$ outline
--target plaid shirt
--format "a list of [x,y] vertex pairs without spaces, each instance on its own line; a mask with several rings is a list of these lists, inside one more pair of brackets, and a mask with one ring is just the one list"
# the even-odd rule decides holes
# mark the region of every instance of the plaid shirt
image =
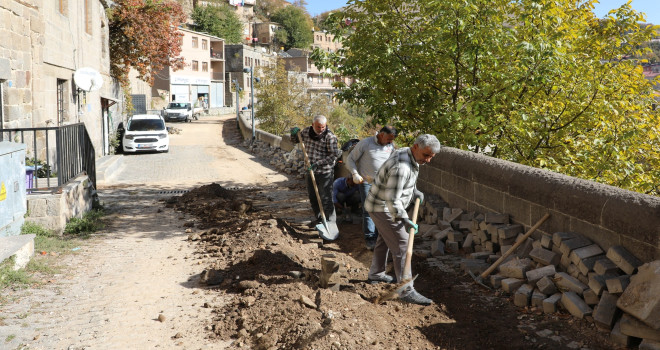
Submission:
[[[314,172],[320,174],[328,174],[333,172],[336,159],[339,157],[340,153],[338,146],[337,137],[328,128],[323,132],[318,139],[312,139],[309,132],[314,133],[313,127],[309,126],[300,131],[299,132],[302,137],[310,163],[318,165]],[[296,134],[296,137],[291,137],[291,141],[294,143],[299,143],[299,140]]]
[[392,153],[390,157],[380,168],[365,201],[364,206],[367,212],[389,212],[393,217],[400,218],[409,218],[405,209],[411,203],[419,171],[419,164],[415,161],[410,148],[401,148]]

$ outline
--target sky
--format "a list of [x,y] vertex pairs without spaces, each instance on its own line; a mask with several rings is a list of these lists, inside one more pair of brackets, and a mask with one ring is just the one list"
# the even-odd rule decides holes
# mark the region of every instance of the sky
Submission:
[[[632,7],[637,11],[646,13],[647,22],[648,22],[660,25],[660,0],[632,0]],[[313,16],[320,14],[327,11],[337,9],[346,5],[347,0],[306,0],[308,13]],[[601,18],[605,16],[609,10],[617,8],[628,1],[626,0],[599,0],[599,2],[596,6],[594,11],[597,17]]]

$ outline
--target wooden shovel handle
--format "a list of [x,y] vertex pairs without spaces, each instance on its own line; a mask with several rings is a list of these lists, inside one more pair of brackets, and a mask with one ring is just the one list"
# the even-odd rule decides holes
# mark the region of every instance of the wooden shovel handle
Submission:
[[544,222],[550,217],[550,213],[546,213],[528,232],[523,235],[521,239],[520,239],[509,249],[496,261],[486,270],[479,276],[483,279],[489,276],[493,271],[496,268],[501,264],[501,262],[514,252],[516,248],[517,248]]
[[[402,279],[406,274],[406,273],[410,272],[410,276],[408,278],[412,277],[411,265],[411,261],[413,252],[413,245],[415,232],[413,227],[409,231],[408,246],[407,244],[406,258],[404,268],[402,272]],[[420,198],[416,198],[414,203],[414,207],[412,217],[412,222],[416,225],[419,208]]]

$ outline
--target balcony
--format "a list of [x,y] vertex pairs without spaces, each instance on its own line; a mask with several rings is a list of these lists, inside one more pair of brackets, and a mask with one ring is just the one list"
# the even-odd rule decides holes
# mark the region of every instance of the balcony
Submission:
[[214,50],[211,50],[210,52],[210,56],[212,60],[224,60],[224,57],[223,52],[214,52]]

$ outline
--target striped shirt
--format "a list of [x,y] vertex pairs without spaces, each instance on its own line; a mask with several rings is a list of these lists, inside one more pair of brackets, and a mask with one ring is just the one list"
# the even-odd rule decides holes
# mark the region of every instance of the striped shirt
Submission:
[[[302,137],[310,163],[318,165],[314,172],[320,174],[328,174],[333,172],[336,159],[338,158],[340,154],[337,138],[330,130],[326,128],[323,133],[317,136],[311,125],[298,132]],[[295,144],[300,142],[296,134],[296,137],[291,137],[291,141]],[[314,137],[310,136],[313,132]]]
[[419,172],[419,165],[414,158],[410,148],[407,147],[396,150],[391,156],[380,168],[378,172],[365,201],[364,206],[367,212],[387,212],[394,217],[399,218],[409,218],[405,208],[409,206],[413,198],[413,193]]

